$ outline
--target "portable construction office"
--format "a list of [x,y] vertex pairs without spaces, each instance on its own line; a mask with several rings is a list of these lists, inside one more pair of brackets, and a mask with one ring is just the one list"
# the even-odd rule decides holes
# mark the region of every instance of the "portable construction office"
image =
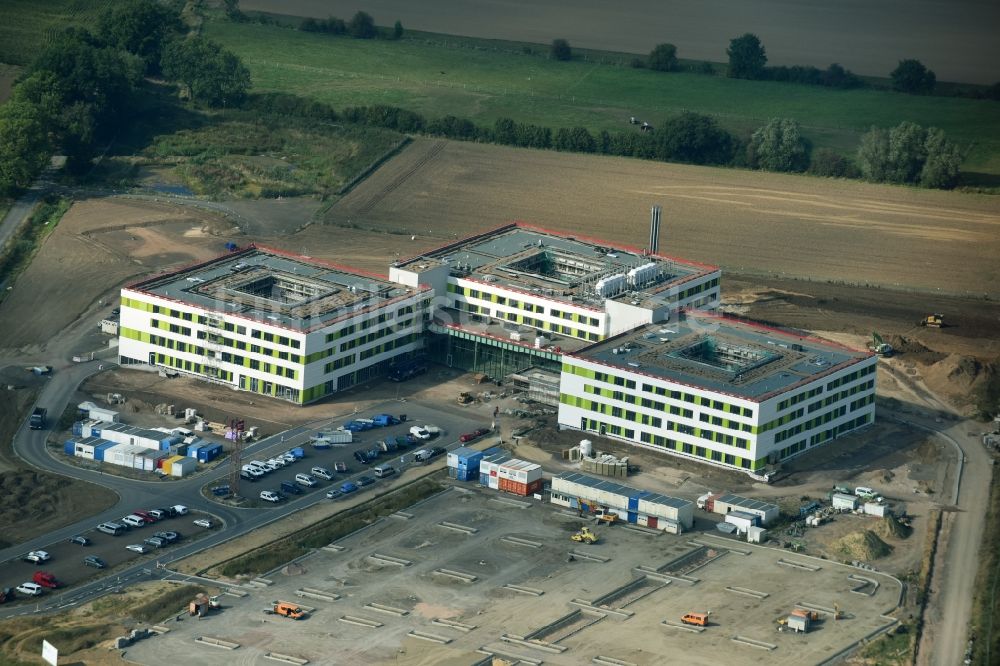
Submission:
[[760,523],[765,525],[778,517],[781,509],[776,505],[731,494],[726,494],[713,498],[712,511],[724,515],[734,511],[740,511],[755,514],[760,517]]
[[622,485],[609,480],[595,478],[575,472],[565,472],[553,478],[551,497],[553,503],[583,511],[594,512],[605,509],[613,512],[626,521],[657,529],[669,530],[675,526],[663,521],[672,521],[685,529],[690,529],[693,525],[694,504],[689,501]]
[[852,494],[838,493],[834,493],[831,497],[832,506],[834,509],[845,510],[853,510],[857,509],[859,502],[859,498]]

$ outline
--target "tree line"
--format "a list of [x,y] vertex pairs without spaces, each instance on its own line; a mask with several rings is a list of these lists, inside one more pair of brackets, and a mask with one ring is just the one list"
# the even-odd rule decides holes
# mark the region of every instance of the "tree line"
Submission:
[[827,148],[813,150],[796,120],[784,118],[772,119],[744,139],[724,129],[712,116],[684,111],[663,121],[652,134],[637,131],[593,132],[584,127],[552,128],[501,117],[489,126],[478,125],[472,120],[451,115],[430,119],[410,110],[384,105],[349,107],[339,111],[323,103],[281,94],[252,94],[246,107],[264,113],[284,116],[297,115],[327,122],[338,120],[391,129],[401,132],[518,147],[620,156],[701,165],[726,166],[831,177],[863,178],[873,182],[908,184],[947,189],[956,186],[962,157],[958,148],[938,128],[924,128],[907,122],[889,130],[874,128],[862,136],[854,161]]
[[66,168],[71,174],[85,173],[102,147],[112,140],[122,123],[127,122],[138,91],[146,77],[165,79],[176,83],[183,97],[210,106],[240,105],[251,84],[249,71],[234,54],[201,37],[187,35],[176,9],[150,0],[121,0],[111,4],[99,15],[94,32],[70,27],[47,44],[14,85],[11,99],[0,108],[0,193],[11,194],[28,186],[47,164],[53,151],[61,151],[67,157]]

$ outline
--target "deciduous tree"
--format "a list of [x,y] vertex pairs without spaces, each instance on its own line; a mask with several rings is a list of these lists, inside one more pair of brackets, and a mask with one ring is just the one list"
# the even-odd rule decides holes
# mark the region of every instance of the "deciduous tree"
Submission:
[[774,118],[754,132],[747,147],[748,162],[751,167],[780,172],[803,172],[809,164],[809,147],[801,132],[797,121],[785,118]]
[[751,33],[746,33],[731,40],[727,53],[729,60],[728,76],[732,78],[751,79],[758,79],[763,77],[767,58],[765,50],[758,37]]
[[933,71],[926,68],[919,60],[912,59],[900,60],[898,67],[890,73],[893,89],[902,92],[914,94],[929,94],[933,92],[936,82],[936,76]]
[[242,101],[251,85],[250,72],[237,56],[215,43],[200,37],[172,41],[165,49],[162,64],[163,73],[166,77],[180,83],[193,101],[212,106],[238,105]]
[[550,55],[552,59],[563,61],[571,60],[572,56],[571,48],[567,40],[561,38],[553,40],[550,51]]
[[674,71],[678,68],[677,50],[675,45],[667,43],[656,45],[649,55],[649,68],[658,71]]

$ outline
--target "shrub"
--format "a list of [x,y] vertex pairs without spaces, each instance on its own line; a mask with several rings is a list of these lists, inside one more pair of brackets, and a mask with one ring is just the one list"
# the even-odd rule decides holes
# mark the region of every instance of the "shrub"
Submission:
[[565,61],[571,60],[572,56],[571,48],[567,40],[563,39],[554,39],[551,45],[550,52],[551,58],[556,60]]
[[675,45],[667,43],[656,45],[649,55],[649,68],[658,71],[675,71],[678,67],[677,50]]

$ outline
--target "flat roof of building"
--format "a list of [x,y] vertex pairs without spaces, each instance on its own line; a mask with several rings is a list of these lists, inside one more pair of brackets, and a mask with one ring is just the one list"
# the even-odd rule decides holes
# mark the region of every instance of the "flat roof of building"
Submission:
[[729,504],[753,511],[778,511],[779,507],[777,505],[732,494],[727,494],[714,498],[714,501]]
[[621,496],[631,498],[640,498],[645,501],[680,509],[694,504],[687,500],[664,495],[650,491],[642,490],[603,479],[593,477],[577,472],[564,472],[557,475],[557,478]]
[[386,277],[355,270],[308,257],[252,245],[244,249],[225,254],[209,261],[131,284],[128,289],[166,298],[210,312],[236,315],[256,321],[304,332],[362,312],[415,291],[390,281]]
[[[495,284],[553,299],[598,307],[607,298],[646,299],[698,276],[717,271],[717,267],[660,255],[652,255],[640,249],[515,222],[450,244],[401,262],[396,265],[418,273],[448,264],[453,275]],[[613,296],[599,294],[596,287],[603,278],[625,277],[636,268],[643,271],[621,291],[612,289]]]
[[731,318],[702,312],[686,311],[678,320],[644,327],[606,340],[578,352],[569,352],[571,356],[686,385],[759,401],[798,385],[870,357],[871,353],[855,350],[802,333],[798,334]]

